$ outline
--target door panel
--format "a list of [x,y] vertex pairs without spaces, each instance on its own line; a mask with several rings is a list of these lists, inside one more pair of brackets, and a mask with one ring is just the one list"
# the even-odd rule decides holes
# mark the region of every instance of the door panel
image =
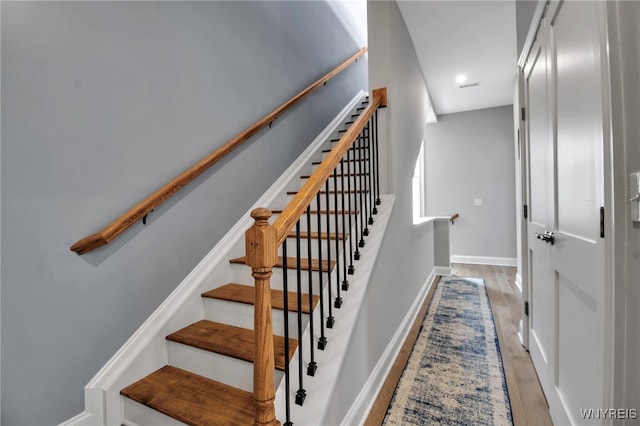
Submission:
[[[580,417],[580,409],[605,407],[603,370],[604,366],[604,241],[600,234],[599,213],[604,200],[603,189],[603,108],[600,37],[600,30],[603,19],[602,5],[597,2],[553,2],[542,20],[538,35],[524,68],[527,115],[527,139],[530,218],[528,222],[530,331],[534,338],[529,341],[530,352],[548,401],[551,415],[556,424],[591,424]],[[553,244],[537,239],[536,234],[552,230],[555,238]]]
[[558,294],[558,357],[556,365],[558,390],[564,403],[564,407],[572,421],[585,423],[580,416],[580,407],[603,407],[604,338],[603,334],[604,244],[600,237],[599,210],[603,203],[603,122],[599,25],[599,5],[595,2],[562,2],[550,22],[550,39],[554,53],[554,71],[557,179],[555,184],[557,196],[555,213],[557,226],[556,244],[551,248],[552,267],[557,278]]
[[529,119],[529,158],[530,164],[536,164],[535,168],[530,168],[529,191],[531,200],[530,221],[544,228],[551,220],[551,210],[548,195],[552,187],[551,183],[552,169],[551,157],[552,153],[549,138],[549,126],[547,114],[548,110],[546,52],[541,43],[536,42],[532,51],[532,56],[526,67],[525,74],[527,85],[525,90],[528,103]]
[[597,26],[597,5],[567,2],[562,4],[551,26],[551,38],[554,44],[556,63],[556,82],[557,146],[558,230],[570,234],[592,240],[599,238],[599,228],[593,224],[598,223],[602,183],[602,112],[600,58],[598,31],[594,31]]
[[579,409],[586,407],[602,407],[602,401],[596,385],[602,381],[602,364],[593,345],[593,330],[597,329],[597,317],[594,313],[595,303],[573,282],[558,274],[558,355],[557,388],[566,408],[574,422],[581,424],[598,424],[598,421],[587,422],[580,417]]
[[552,283],[552,271],[550,267],[550,249],[548,244],[536,238],[536,234],[544,233],[547,229],[553,229],[553,149],[551,137],[549,84],[550,72],[548,68],[548,52],[544,32],[540,32],[533,46],[524,70],[525,80],[525,97],[527,112],[527,151],[529,175],[527,179],[530,211],[527,227],[529,262],[529,321],[530,333],[529,348],[532,359],[544,388],[545,383],[551,386],[553,382],[553,354],[555,350],[555,328],[554,289]]

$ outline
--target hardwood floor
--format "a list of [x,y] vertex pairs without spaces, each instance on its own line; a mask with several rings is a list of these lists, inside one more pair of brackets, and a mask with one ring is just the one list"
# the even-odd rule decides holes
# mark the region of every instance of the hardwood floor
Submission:
[[[514,283],[516,268],[484,265],[452,264],[453,275],[459,277],[476,277],[485,279],[498,335],[512,411],[515,426],[535,425],[539,426],[552,425],[546,401],[528,352],[521,346],[517,333],[521,316],[521,299],[519,291]],[[402,348],[380,393],[365,423],[368,426],[380,425],[385,415],[387,408],[416,338],[432,293],[433,287],[405,343]]]

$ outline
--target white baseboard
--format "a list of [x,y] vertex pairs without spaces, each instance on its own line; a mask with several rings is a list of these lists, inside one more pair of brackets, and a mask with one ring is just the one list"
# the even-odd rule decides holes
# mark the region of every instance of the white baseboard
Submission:
[[341,423],[342,426],[355,425],[360,425],[364,423],[386,379],[401,348],[405,341],[436,276],[441,275],[437,271],[439,267],[434,267],[425,282],[418,296],[408,311],[393,337],[372,371],[368,379],[347,413]]
[[58,426],[94,426],[102,423],[103,422],[98,422],[94,414],[85,411],[63,422]]
[[517,287],[519,289],[521,296],[522,294],[522,278],[520,274],[521,273],[516,273],[515,280],[514,282]]
[[445,276],[451,276],[452,274],[452,270],[450,266],[435,266],[433,272],[434,275]]
[[503,266],[509,266],[513,267],[517,266],[517,258],[493,257],[477,256],[455,255],[451,255],[451,263],[474,264],[486,265]]

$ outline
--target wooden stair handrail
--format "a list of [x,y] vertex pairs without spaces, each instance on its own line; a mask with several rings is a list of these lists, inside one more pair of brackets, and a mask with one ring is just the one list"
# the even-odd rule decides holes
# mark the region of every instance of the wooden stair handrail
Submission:
[[368,48],[364,47],[356,53],[318,80],[297,94],[292,98],[231,139],[191,167],[112,222],[100,231],[84,238],[73,244],[70,249],[80,255],[107,244],[147,215],[177,192],[227,155],[296,104],[305,97],[320,87],[360,58],[367,52]]
[[254,209],[251,215],[254,219],[254,224],[245,234],[246,263],[251,266],[255,289],[254,328],[255,333],[254,384],[254,402],[256,410],[254,425],[280,426],[280,422],[276,419],[274,403],[275,398],[274,377],[274,358],[270,280],[273,266],[277,263],[278,248],[284,241],[292,228],[320,190],[335,168],[379,107],[387,106],[386,89],[374,89],[368,106],[351,125],[311,176],[288,204],[273,225],[267,223],[272,211],[262,208]]
[[387,106],[386,88],[373,90],[371,99],[367,107],[341,137],[339,141],[289,203],[273,224],[277,234],[277,246],[281,245],[287,237],[290,231],[318,193],[337,165],[378,108]]

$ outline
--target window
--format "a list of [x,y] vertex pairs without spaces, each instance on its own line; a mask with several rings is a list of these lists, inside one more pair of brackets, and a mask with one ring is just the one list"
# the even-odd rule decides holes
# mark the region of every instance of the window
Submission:
[[414,173],[412,181],[413,214],[413,223],[417,224],[423,221],[419,220],[426,215],[426,206],[425,201],[426,195],[425,191],[424,156],[424,141],[422,141],[419,153],[416,161]]

